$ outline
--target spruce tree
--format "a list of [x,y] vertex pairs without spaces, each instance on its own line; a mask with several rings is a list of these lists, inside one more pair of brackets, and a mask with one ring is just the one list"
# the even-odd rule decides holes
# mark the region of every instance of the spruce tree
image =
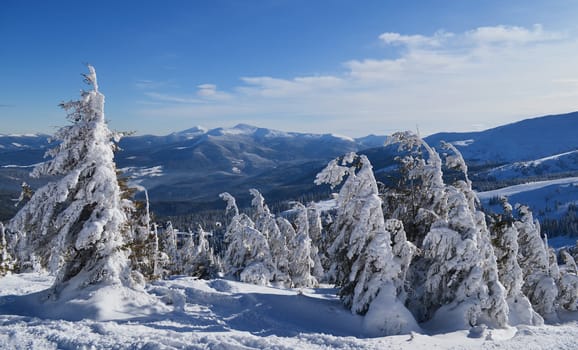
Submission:
[[59,143],[46,153],[51,159],[37,166],[32,172],[33,176],[56,176],[58,180],[50,183],[36,191],[32,197],[8,224],[11,232],[19,232],[22,239],[20,258],[29,259],[33,254],[41,259],[42,264],[58,274],[52,289],[52,296],[57,299],[60,292],[68,286],[75,289],[91,286],[113,285],[132,286],[133,282],[125,243],[127,218],[123,208],[113,155],[119,136],[108,128],[104,116],[104,96],[100,93],[94,68],[88,65],[89,73],[83,75],[92,90],[82,91],[80,100],[62,103],[61,107],[67,111],[71,124],[58,130],[53,138]]
[[263,234],[255,228],[254,222],[245,214],[239,214],[233,197],[227,193],[220,195],[227,203],[227,211],[235,212],[238,214],[233,216],[225,234],[225,240],[228,246],[225,255],[224,261],[225,273],[234,277],[244,282],[262,285],[268,284],[271,279],[274,269],[267,240]]
[[311,258],[312,254],[316,255],[316,251],[313,247],[311,239],[309,236],[309,223],[307,215],[307,208],[299,202],[294,202],[293,209],[296,213],[295,225],[296,229],[295,236],[290,244],[289,271],[293,287],[314,287],[318,285],[318,282],[312,274],[314,267],[315,261]]
[[0,222],[0,277],[5,275],[12,271],[14,263],[13,259],[8,252],[4,226],[2,222]]
[[259,191],[255,189],[250,189],[250,193],[253,197],[252,204],[255,213],[254,216],[255,228],[265,236],[268,242],[270,252],[275,270],[273,271],[272,282],[279,283],[287,286],[291,285],[289,273],[289,253],[286,239],[282,234],[278,226],[275,216],[270,211],[268,207],[265,203],[265,199]]
[[505,289],[507,301],[509,309],[509,324],[514,326],[520,324],[539,325],[543,324],[543,318],[535,312],[529,300],[522,291],[522,287],[524,282],[522,270],[518,262],[519,247],[518,242],[518,231],[514,224],[514,219],[512,206],[508,203],[507,198],[503,197],[499,200],[501,201],[503,213],[492,217],[490,228],[491,235],[497,262],[498,272],[500,281]]
[[524,283],[522,287],[522,291],[530,300],[534,309],[544,318],[550,318],[555,317],[556,305],[556,299],[558,294],[558,290],[554,279],[550,274],[550,268],[549,253],[543,241],[540,236],[540,226],[538,222],[534,220],[533,215],[529,208],[523,205],[518,205],[517,208],[518,219],[514,222],[519,234],[518,239],[519,250],[518,257],[518,262],[522,271]]

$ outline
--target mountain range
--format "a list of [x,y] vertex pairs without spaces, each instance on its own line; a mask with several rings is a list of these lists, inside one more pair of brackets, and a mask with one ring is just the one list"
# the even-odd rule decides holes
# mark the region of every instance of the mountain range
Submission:
[[[197,127],[163,136],[146,135],[126,137],[120,141],[120,150],[116,155],[117,166],[132,183],[147,189],[153,210],[159,215],[181,215],[204,209],[213,209],[225,207],[218,197],[219,193],[226,191],[236,196],[241,206],[249,204],[249,188],[258,188],[270,203],[290,199],[313,199],[328,195],[330,189],[317,187],[313,183],[315,176],[331,159],[351,151],[364,153],[370,158],[378,178],[386,176],[389,168],[394,162],[395,150],[384,146],[387,136],[371,135],[356,139],[330,134],[315,134],[286,132],[241,124],[230,128],[205,129]],[[475,187],[482,191],[534,180],[574,176],[578,175],[578,112],[568,114],[537,117],[479,132],[434,134],[424,139],[435,148],[441,140],[453,143],[462,153],[468,164]],[[15,210],[11,200],[19,195],[21,181],[27,181],[34,189],[46,180],[30,179],[27,175],[33,165],[43,161],[43,155],[49,145],[49,135],[0,135],[0,212],[5,220]]]

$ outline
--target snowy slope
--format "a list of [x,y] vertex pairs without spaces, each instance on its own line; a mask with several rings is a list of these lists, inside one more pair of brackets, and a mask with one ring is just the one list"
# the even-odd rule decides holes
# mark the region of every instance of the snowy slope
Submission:
[[[535,216],[542,224],[547,219],[559,219],[567,213],[568,209],[571,204],[578,205],[578,177],[571,177],[552,180],[531,182],[478,193],[478,195],[484,207],[493,212],[502,212],[501,205],[495,201],[491,203],[491,198],[506,196],[512,205],[519,204],[529,205]],[[560,235],[564,236],[571,235],[576,235],[576,232],[569,232],[561,228],[559,232],[547,228],[542,231],[550,236]],[[576,241],[576,236],[549,242],[556,247],[560,247],[569,242],[573,245]]]
[[529,119],[480,132],[460,133],[441,133],[429,136],[425,139],[431,146],[437,146],[441,140],[454,143],[469,163],[476,164],[499,164],[534,160],[578,149],[578,139],[575,134],[578,129],[578,112],[548,116]]
[[527,161],[516,162],[498,167],[479,173],[478,176],[488,178],[493,178],[497,180],[504,180],[516,178],[522,178],[546,176],[553,176],[557,174],[565,174],[578,172],[578,150],[575,150]]
[[154,283],[148,290],[172,306],[172,311],[142,317],[127,315],[124,319],[96,321],[86,319],[75,322],[6,314],[3,308],[22,295],[46,288],[51,282],[50,278],[32,274],[23,274],[0,278],[0,348],[5,349],[428,349],[576,349],[578,344],[576,315],[569,314],[565,323],[556,326],[524,327],[486,331],[482,337],[472,338],[467,331],[431,334],[427,333],[385,337],[368,337],[364,332],[363,317],[352,315],[336,298],[333,289],[314,289],[298,290],[261,287],[219,279],[207,281],[185,277]]

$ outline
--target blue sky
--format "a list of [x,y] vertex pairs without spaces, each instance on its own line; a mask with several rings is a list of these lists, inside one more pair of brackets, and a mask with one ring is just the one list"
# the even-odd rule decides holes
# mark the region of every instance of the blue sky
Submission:
[[164,134],[200,125],[211,128],[246,123],[289,131],[301,131],[359,136],[371,133],[382,134],[419,127],[422,132],[479,130],[533,116],[578,110],[578,23],[578,1],[462,1],[312,0],[112,1],[45,1],[3,0],[0,5],[0,133],[54,132],[55,128],[66,124],[65,113],[56,106],[62,101],[76,98],[83,85],[80,76],[88,62],[96,67],[101,91],[106,95],[106,114],[113,129],[156,134]]

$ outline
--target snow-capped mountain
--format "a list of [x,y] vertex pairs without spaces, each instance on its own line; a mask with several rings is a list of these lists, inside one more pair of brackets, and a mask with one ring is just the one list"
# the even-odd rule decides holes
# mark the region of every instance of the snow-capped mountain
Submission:
[[[121,151],[116,154],[117,165],[136,183],[148,189],[153,208],[159,215],[172,215],[192,212],[200,208],[220,208],[224,205],[218,198],[219,193],[227,191],[238,197],[241,206],[248,201],[248,189],[257,187],[271,202],[298,197],[306,193],[325,191],[312,184],[315,176],[332,158],[351,151],[361,151],[370,158],[377,177],[383,179],[394,164],[394,150],[383,146],[386,137],[373,135],[355,139],[331,134],[313,134],[280,131],[242,124],[229,128],[208,129],[196,127],[162,136],[147,135],[126,137],[120,142]],[[486,190],[533,181],[564,177],[578,176],[578,138],[574,135],[578,129],[578,112],[534,118],[479,132],[465,133],[442,133],[429,136],[425,140],[436,148],[441,140],[452,142],[463,154],[470,167],[470,175],[477,190]],[[47,145],[48,135],[0,135],[0,205],[12,207],[11,198],[17,197],[22,180],[38,184],[26,176],[33,165],[42,161]]]
[[[316,190],[313,180],[317,171],[331,159],[344,153],[383,145],[386,136],[372,136],[356,139],[330,134],[319,134],[288,132],[256,127],[244,123],[230,128],[218,128],[207,130],[200,126],[163,136],[148,135],[127,137],[121,140],[120,150],[116,155],[117,166],[135,183],[148,189],[154,210],[161,214],[174,214],[191,212],[196,208],[209,206],[213,203],[222,204],[217,195],[225,190],[239,197],[241,204],[248,196],[248,189],[255,187],[261,190],[273,201],[277,199],[296,198],[303,193]],[[22,180],[31,181],[26,175],[33,165],[42,161],[47,146],[47,136],[32,138],[27,136],[8,139],[7,144],[18,143],[20,148],[0,149],[0,176],[2,180],[0,189],[9,190],[17,196]]]

